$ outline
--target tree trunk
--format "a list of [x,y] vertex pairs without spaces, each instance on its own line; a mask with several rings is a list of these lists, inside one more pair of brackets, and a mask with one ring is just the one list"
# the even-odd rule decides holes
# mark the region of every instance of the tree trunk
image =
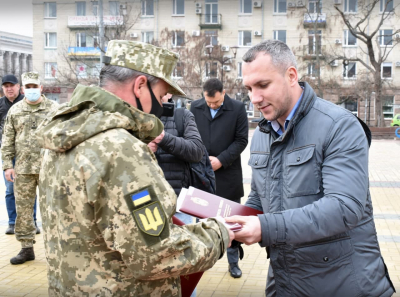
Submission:
[[381,72],[380,70],[375,72],[374,77],[375,84],[374,88],[375,92],[375,120],[374,122],[376,127],[385,127],[385,122],[383,113],[382,102],[382,85]]

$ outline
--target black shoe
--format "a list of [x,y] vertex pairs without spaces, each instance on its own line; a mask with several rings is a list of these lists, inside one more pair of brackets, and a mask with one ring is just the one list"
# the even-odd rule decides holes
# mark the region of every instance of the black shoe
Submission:
[[11,235],[9,234],[15,234],[14,227],[15,229],[15,225],[13,224],[9,224],[8,228],[6,229],[5,234]]
[[15,257],[11,258],[10,263],[15,265],[16,264],[22,264],[28,261],[34,260],[35,258],[33,247],[29,247],[31,248],[22,248],[18,255]]
[[242,272],[238,265],[238,263],[229,263],[229,269],[230,275],[234,278],[240,278],[242,276]]
[[40,234],[41,232],[41,231],[35,222],[36,230],[36,234]]

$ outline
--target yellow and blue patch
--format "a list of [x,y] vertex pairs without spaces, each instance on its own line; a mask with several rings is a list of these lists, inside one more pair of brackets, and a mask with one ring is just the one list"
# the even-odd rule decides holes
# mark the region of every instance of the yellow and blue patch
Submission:
[[135,207],[137,207],[147,202],[151,201],[151,198],[148,190],[146,189],[142,191],[131,195],[131,198],[133,202]]

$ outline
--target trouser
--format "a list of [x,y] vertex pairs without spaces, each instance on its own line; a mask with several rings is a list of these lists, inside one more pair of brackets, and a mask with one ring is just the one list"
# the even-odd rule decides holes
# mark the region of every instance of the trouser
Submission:
[[39,174],[17,174],[15,180],[14,191],[15,189],[16,206],[17,218],[16,217],[15,231],[16,239],[21,242],[22,248],[32,247],[35,242],[34,239],[35,239],[36,229],[33,218],[33,208],[35,203],[36,191],[38,185],[39,179]]
[[[227,255],[228,263],[230,264],[234,263],[238,263],[239,259],[239,248],[237,247],[235,248],[228,248],[227,251]],[[229,199],[232,201],[240,204],[241,202],[241,198],[237,198],[233,199]]]
[[[5,177],[5,173],[3,170],[3,174],[6,190],[5,195],[6,205],[9,221],[8,219],[8,224],[10,224],[14,225],[15,223],[17,214],[16,213],[16,208],[14,192],[14,182],[7,181]],[[35,199],[34,212],[34,219],[36,222],[36,212],[37,206],[36,201]],[[14,166],[15,164],[15,159],[14,157],[13,164]]]

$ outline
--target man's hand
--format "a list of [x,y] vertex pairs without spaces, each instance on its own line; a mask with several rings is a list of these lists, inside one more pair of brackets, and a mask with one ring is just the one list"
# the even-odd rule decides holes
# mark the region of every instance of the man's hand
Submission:
[[11,169],[6,169],[5,172],[5,176],[7,181],[11,182],[15,182],[14,181],[16,175],[14,169],[10,168]]
[[164,129],[161,134],[154,139],[154,140],[149,143],[148,142],[148,146],[152,151],[154,153],[156,152],[158,148],[158,144],[161,142],[164,137],[165,133]]
[[233,223],[238,223],[242,225],[242,229],[234,234],[235,238],[234,239],[247,245],[250,245],[261,241],[261,224],[259,218],[256,216],[234,216],[225,218],[226,222]]
[[147,144],[147,145],[154,154],[157,150],[158,148],[158,146],[155,142],[151,142]]
[[232,243],[232,242],[235,238],[235,233],[228,228],[228,231],[230,240],[228,246],[229,247],[231,247]]
[[154,143],[159,144],[162,140],[164,137],[165,133],[164,129],[161,134],[155,138],[152,142],[156,142]]
[[213,156],[209,156],[210,161],[213,171],[215,171],[222,167],[222,165],[218,158]]

